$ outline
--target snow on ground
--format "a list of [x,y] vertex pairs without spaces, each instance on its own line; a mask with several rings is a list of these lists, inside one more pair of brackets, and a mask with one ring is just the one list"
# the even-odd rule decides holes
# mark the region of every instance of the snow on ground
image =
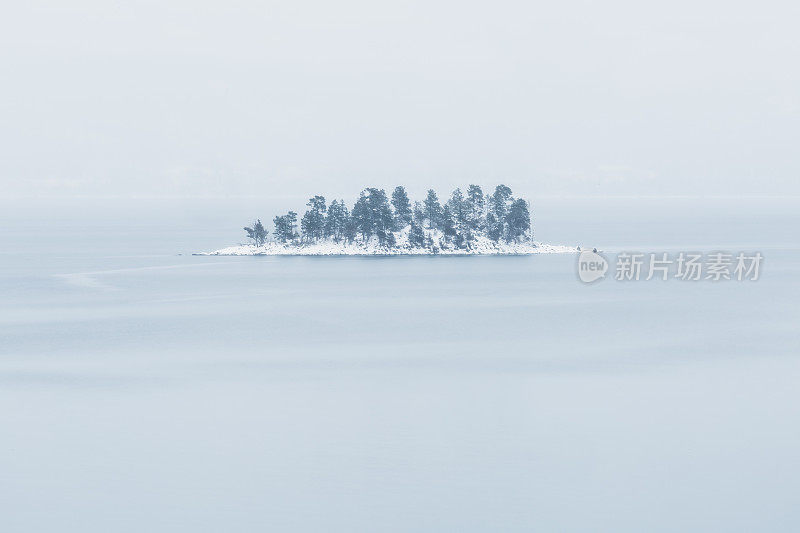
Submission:
[[288,244],[269,242],[261,246],[245,244],[225,248],[211,252],[201,252],[193,255],[228,255],[232,256],[267,255],[435,255],[510,255],[552,253],[577,253],[579,248],[567,246],[545,244],[533,241],[517,243],[495,242],[484,236],[477,236],[469,250],[455,248],[452,244],[448,245],[438,231],[426,231],[436,244],[433,250],[426,248],[408,246],[408,228],[395,232],[396,246],[392,248],[380,246],[375,236],[366,243],[358,241],[351,243],[337,242],[326,240],[310,243]]

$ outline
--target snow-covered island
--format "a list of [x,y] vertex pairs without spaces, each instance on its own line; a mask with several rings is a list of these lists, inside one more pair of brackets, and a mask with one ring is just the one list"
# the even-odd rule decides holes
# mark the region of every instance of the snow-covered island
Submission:
[[526,200],[514,198],[511,188],[499,184],[492,194],[485,195],[478,185],[470,185],[465,194],[458,188],[442,206],[434,190],[429,190],[424,201],[411,203],[404,187],[397,186],[389,199],[383,189],[369,188],[363,190],[351,211],[342,200],[334,200],[327,206],[324,196],[314,196],[305,204],[309,207],[300,221],[300,232],[297,231],[297,213],[293,211],[273,218],[274,228],[271,236],[259,219],[244,229],[251,242],[195,255],[505,255],[549,253],[575,253],[581,249],[574,247],[544,244],[533,240],[530,206]]

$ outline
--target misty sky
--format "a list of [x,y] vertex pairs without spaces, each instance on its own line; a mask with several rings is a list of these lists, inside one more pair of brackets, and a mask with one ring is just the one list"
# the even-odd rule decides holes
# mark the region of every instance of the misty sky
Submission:
[[437,1],[133,2],[9,2],[0,21],[0,196],[78,196],[355,195],[363,186],[406,184],[417,197],[429,185],[446,192],[459,184],[504,182],[527,195],[664,194],[800,194],[800,5],[796,2],[441,2]]

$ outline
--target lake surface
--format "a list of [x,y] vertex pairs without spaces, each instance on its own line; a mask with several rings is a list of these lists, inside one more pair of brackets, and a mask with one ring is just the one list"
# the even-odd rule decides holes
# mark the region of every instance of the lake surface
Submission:
[[608,252],[760,251],[765,257],[758,282],[578,282],[573,255],[494,257],[203,257],[187,255],[241,242],[241,227],[257,215],[270,220],[281,203],[258,200],[2,201],[0,243],[0,508],[3,531],[343,531],[793,531],[800,518],[800,199],[540,199],[533,207],[537,239],[554,244],[597,246]]

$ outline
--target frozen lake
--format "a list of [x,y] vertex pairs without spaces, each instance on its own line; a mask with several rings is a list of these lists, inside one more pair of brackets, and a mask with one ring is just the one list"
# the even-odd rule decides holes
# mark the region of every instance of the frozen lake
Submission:
[[271,218],[274,206],[258,200],[3,202],[0,218],[0,506],[3,531],[615,531],[791,531],[800,520],[800,208],[800,199],[774,200],[534,200],[536,239],[555,244],[598,246],[609,251],[761,251],[765,258],[759,282],[602,282],[587,287],[576,279],[574,255],[511,257],[195,257],[190,252],[217,249],[243,240],[240,228],[256,216]]

